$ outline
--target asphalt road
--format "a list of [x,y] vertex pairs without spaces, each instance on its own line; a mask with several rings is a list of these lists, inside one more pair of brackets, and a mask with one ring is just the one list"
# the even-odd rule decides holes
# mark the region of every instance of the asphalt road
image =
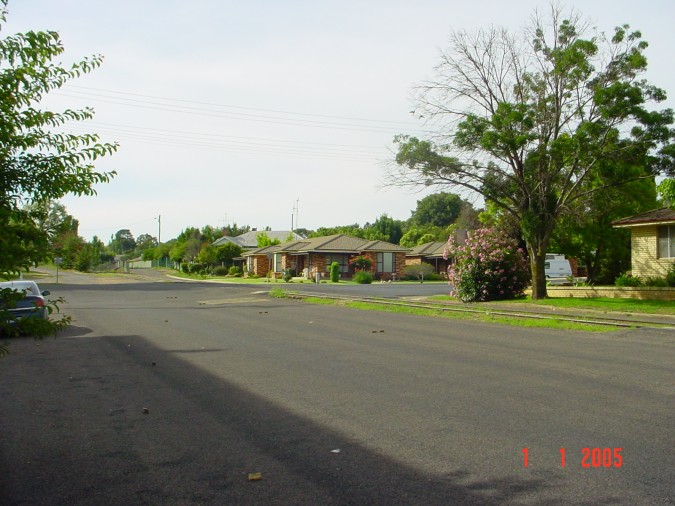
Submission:
[[[57,338],[38,342],[28,338],[10,340],[10,355],[0,362],[0,504],[314,504],[552,504],[674,504],[673,400],[675,340],[672,331],[634,330],[595,334],[538,330],[470,322],[368,312],[269,298],[251,286],[151,282],[89,285],[85,277],[43,286],[68,300],[63,309],[75,319],[71,328]],[[260,473],[260,480],[249,480],[249,473]]]

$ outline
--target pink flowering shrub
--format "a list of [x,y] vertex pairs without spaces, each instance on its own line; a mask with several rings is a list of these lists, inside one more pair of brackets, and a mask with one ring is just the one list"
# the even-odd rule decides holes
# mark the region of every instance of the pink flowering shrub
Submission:
[[495,229],[479,229],[471,232],[464,244],[458,244],[453,235],[449,238],[444,257],[452,259],[452,264],[448,270],[449,282],[453,288],[451,294],[463,302],[473,302],[512,299],[522,295],[529,282],[530,273],[523,250],[518,247],[516,242]]

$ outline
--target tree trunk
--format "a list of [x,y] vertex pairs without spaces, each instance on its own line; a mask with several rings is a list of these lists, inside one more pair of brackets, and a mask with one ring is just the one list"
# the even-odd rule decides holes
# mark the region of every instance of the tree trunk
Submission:
[[586,281],[590,284],[595,284],[599,272],[601,249],[599,246],[592,255],[588,255],[586,263],[587,273]]
[[534,248],[529,248],[532,283],[532,299],[536,300],[539,299],[547,298],[547,293],[545,269],[545,265],[546,251],[535,251]]

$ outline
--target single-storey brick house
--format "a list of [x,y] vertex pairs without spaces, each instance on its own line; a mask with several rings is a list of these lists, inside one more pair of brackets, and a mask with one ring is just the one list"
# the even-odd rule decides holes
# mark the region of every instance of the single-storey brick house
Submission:
[[666,208],[650,211],[612,222],[613,228],[629,228],[631,232],[631,268],[633,276],[648,277],[663,277],[675,263],[675,210]]
[[[219,246],[231,243],[238,245],[244,251],[250,250],[258,248],[258,235],[263,233],[272,241],[276,241],[280,242],[287,241],[291,237],[295,240],[303,239],[303,236],[291,231],[277,231],[259,230],[255,229],[237,236],[223,236],[212,243],[212,246]],[[244,257],[237,257],[233,259],[233,265],[245,271],[246,265],[246,261]]]
[[415,247],[406,254],[406,265],[415,265],[423,263],[427,263],[434,266],[436,274],[446,275],[449,264],[449,260],[444,258],[447,242],[429,242]]
[[329,272],[329,266],[336,261],[341,267],[341,275],[349,277],[356,271],[350,262],[357,256],[365,256],[371,260],[371,272],[379,279],[386,280],[402,276],[408,249],[385,241],[363,239],[340,234],[294,241],[282,244],[260,248],[243,253],[248,271],[259,276],[264,276],[270,271],[281,273],[289,269],[295,275],[313,278],[318,273],[327,278]]

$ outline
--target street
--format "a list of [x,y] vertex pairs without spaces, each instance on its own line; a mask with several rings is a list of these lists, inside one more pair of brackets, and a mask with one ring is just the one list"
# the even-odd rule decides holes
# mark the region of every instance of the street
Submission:
[[10,355],[0,361],[0,504],[355,504],[674,504],[673,400],[675,341],[672,331],[643,329],[601,333],[578,333],[364,311],[271,298],[258,287],[142,280],[125,283],[76,283],[66,278],[59,284],[40,285],[67,300],[62,310],[73,317],[73,325],[56,339],[9,338]]

